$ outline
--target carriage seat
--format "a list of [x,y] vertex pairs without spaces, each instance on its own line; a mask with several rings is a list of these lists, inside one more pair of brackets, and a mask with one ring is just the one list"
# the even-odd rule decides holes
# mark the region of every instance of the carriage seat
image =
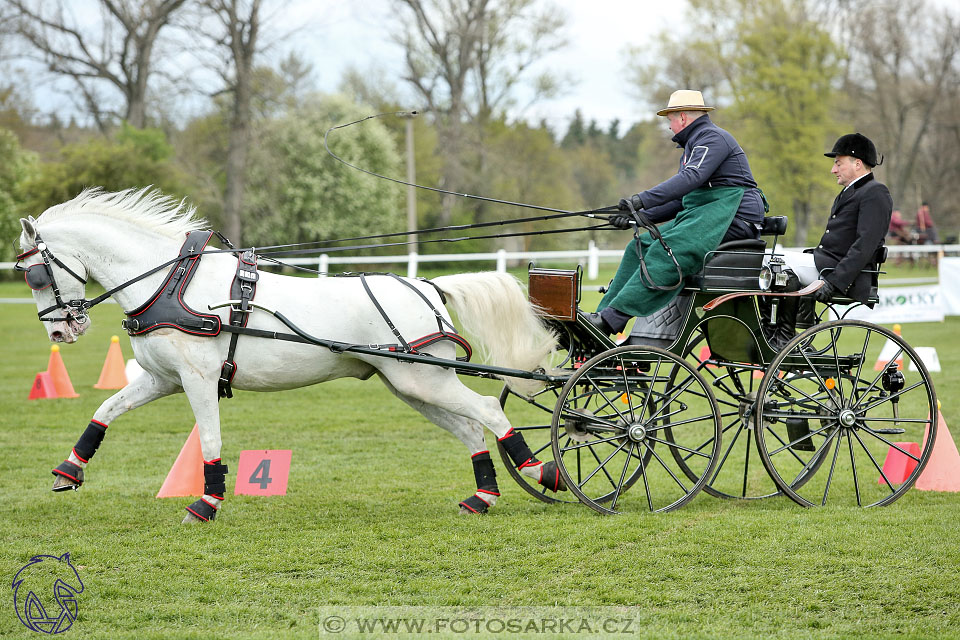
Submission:
[[[701,272],[687,279],[687,286],[698,288],[702,290],[719,290],[738,291],[759,289],[759,273],[763,263],[763,256],[767,243],[761,239],[744,239],[723,243],[713,251],[708,253],[704,261],[704,267]],[[760,236],[774,236],[774,245],[777,237],[785,233],[788,225],[787,216],[769,216],[764,218]]]
[[[866,269],[861,273],[869,273],[871,282],[868,297],[868,306],[873,307],[879,300],[879,276],[881,272],[880,266],[885,263],[888,256],[888,249],[885,245],[881,245],[875,252],[873,259],[871,263],[877,266],[873,269]],[[845,295],[835,295],[830,300],[831,304],[848,305],[859,302]],[[833,270],[828,268],[821,271],[821,276],[828,274]]]
[[686,286],[706,290],[727,290],[731,291],[754,290],[759,288],[758,280],[759,272],[762,266],[766,244],[764,240],[744,239],[723,243],[705,256],[703,270],[687,279]]

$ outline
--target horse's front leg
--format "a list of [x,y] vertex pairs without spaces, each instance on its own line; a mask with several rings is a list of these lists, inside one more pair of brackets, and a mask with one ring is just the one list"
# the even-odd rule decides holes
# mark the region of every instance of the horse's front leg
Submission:
[[111,422],[124,413],[154,400],[177,392],[182,389],[176,384],[159,378],[146,371],[133,381],[108,399],[98,408],[89,424],[66,459],[51,472],[55,475],[52,491],[76,490],[84,483],[84,469],[99,447]]
[[185,523],[213,521],[225,497],[225,479],[228,468],[221,461],[221,444],[217,381],[217,377],[192,376],[182,378],[182,384],[197,422],[203,460],[204,484],[204,492],[201,498],[185,508],[189,512],[181,522]]

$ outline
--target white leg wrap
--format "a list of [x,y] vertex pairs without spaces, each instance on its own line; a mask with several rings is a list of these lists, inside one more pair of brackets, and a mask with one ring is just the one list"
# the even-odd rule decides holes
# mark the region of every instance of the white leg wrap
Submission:
[[541,480],[543,468],[543,462],[541,461],[532,466],[526,466],[518,470],[520,473],[538,482]]

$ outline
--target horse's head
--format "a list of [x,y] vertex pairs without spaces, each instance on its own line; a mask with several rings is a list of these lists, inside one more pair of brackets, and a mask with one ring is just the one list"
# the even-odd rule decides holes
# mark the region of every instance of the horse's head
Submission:
[[51,341],[71,343],[86,331],[90,324],[86,309],[83,305],[87,275],[84,265],[64,247],[58,247],[55,253],[40,236],[37,230],[37,221],[31,218],[21,219],[22,232],[20,238],[21,253],[17,258],[17,269],[25,273],[25,280],[33,291],[40,318],[44,322]]

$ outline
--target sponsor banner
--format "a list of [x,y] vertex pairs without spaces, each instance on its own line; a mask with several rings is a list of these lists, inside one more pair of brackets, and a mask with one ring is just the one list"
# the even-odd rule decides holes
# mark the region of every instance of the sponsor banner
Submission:
[[881,287],[879,291],[879,302],[872,310],[865,306],[856,307],[845,317],[850,318],[861,319],[878,324],[886,324],[920,322],[939,322],[944,320],[945,312],[940,285],[925,285],[921,286],[897,287]]
[[960,315],[960,257],[942,257],[939,261],[939,278],[942,288],[942,303],[945,315]]

